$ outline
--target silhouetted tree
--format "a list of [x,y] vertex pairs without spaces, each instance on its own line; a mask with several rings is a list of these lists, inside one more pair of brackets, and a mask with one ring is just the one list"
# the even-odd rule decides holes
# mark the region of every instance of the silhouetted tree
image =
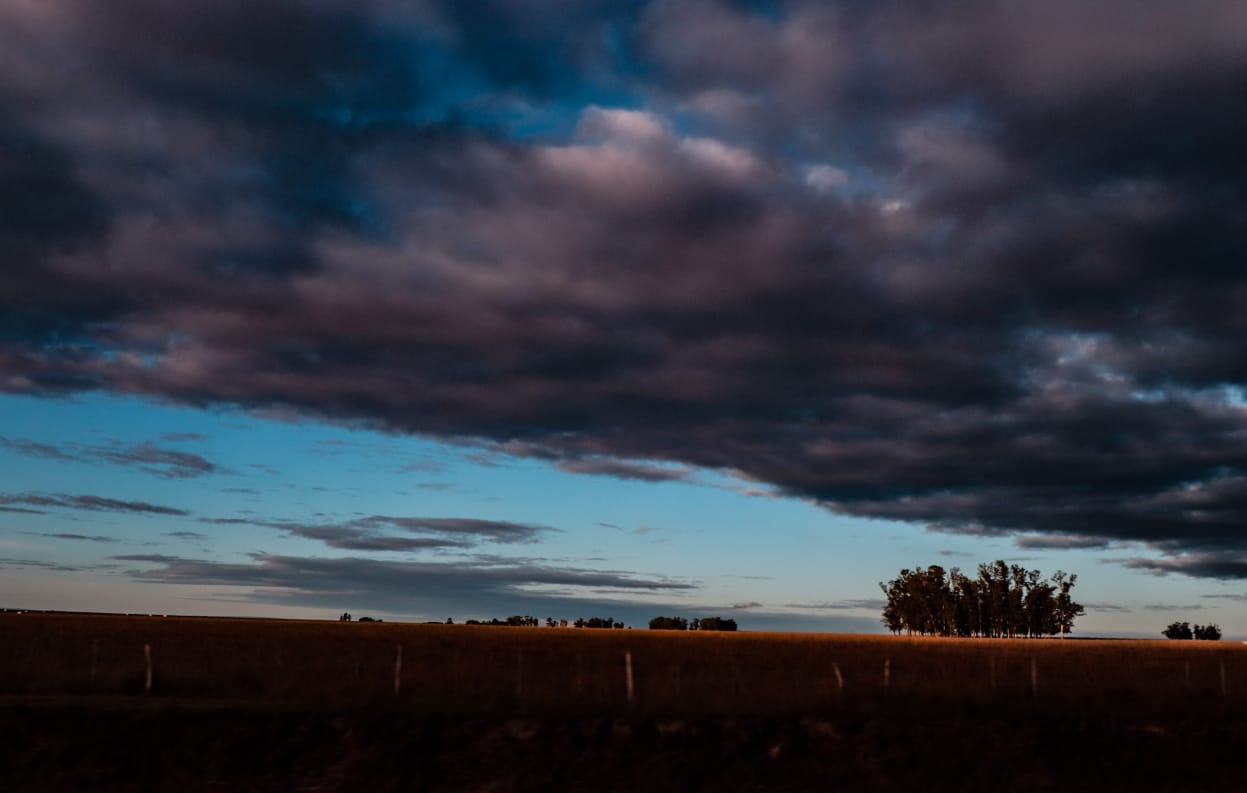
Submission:
[[1161,633],[1167,638],[1173,640],[1189,640],[1193,638],[1193,633],[1189,623],[1185,622],[1178,622],[1174,621]]
[[713,631],[737,631],[737,624],[734,619],[726,619],[718,617],[705,617],[707,618],[694,619],[690,624],[690,630]]
[[648,624],[649,628],[655,630],[688,630],[688,620],[682,617],[675,616],[671,617],[659,616],[650,620]]
[[977,578],[970,578],[954,568],[947,572],[939,565],[901,570],[897,578],[879,585],[886,598],[880,621],[893,633],[970,637],[1039,637],[1069,632],[1076,617],[1086,610],[1073,600],[1070,593],[1078,577],[1059,571],[1048,581],[1037,571],[999,561],[979,565]]
[[1073,622],[1076,617],[1085,614],[1085,608],[1072,600],[1070,593],[1077,580],[1077,574],[1067,574],[1059,570],[1052,576],[1052,582],[1056,585],[1054,614],[1059,632],[1061,637],[1064,638],[1065,633],[1072,631]]
[[1196,624],[1193,628],[1193,636],[1195,640],[1206,640],[1211,641],[1220,640],[1222,636],[1221,630],[1217,624],[1201,625]]

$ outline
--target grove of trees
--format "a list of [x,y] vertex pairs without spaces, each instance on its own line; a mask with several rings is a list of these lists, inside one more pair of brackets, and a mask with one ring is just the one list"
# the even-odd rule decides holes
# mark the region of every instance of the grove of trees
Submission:
[[1222,636],[1221,628],[1215,624],[1191,626],[1188,622],[1172,622],[1162,633],[1166,638],[1178,640],[1220,640]]
[[586,620],[582,618],[578,618],[573,624],[575,628],[604,628],[606,629],[617,628],[621,629],[626,627],[622,621],[616,621],[610,617],[603,618],[599,617],[592,617]]
[[655,630],[692,630],[715,631],[736,631],[738,627],[734,619],[728,619],[717,617],[711,617],[689,620],[676,616],[670,617],[660,616],[649,620],[649,628]]
[[676,616],[670,617],[660,616],[654,618],[649,621],[648,626],[651,630],[688,630],[688,619]]
[[501,626],[524,627],[537,627],[541,623],[537,618],[527,615],[514,615],[503,619],[494,618],[487,621],[483,621],[470,619],[464,624],[471,625]]
[[892,633],[966,637],[1033,637],[1061,635],[1072,631],[1075,618],[1085,613],[1084,607],[1073,600],[1070,593],[1078,577],[1059,571],[1047,580],[1040,572],[998,561],[978,565],[978,577],[971,577],[954,568],[948,571],[938,565],[901,570],[897,578],[880,585],[886,598],[881,620]]

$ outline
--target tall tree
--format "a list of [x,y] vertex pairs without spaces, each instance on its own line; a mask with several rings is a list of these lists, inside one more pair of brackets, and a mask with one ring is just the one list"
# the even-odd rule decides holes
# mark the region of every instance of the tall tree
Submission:
[[1070,593],[1077,580],[1077,574],[1068,574],[1059,570],[1052,576],[1052,581],[1056,588],[1055,599],[1055,613],[1056,624],[1062,638],[1072,630],[1074,620],[1085,613],[1085,608],[1073,600]]

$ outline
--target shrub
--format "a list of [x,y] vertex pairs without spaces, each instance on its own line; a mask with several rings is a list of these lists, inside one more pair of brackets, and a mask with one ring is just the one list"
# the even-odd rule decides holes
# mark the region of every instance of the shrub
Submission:
[[1190,624],[1186,622],[1172,622],[1162,633],[1165,637],[1172,640],[1189,640],[1193,638],[1193,633]]
[[649,621],[648,627],[653,630],[688,630],[688,620],[682,617],[675,616],[671,617],[660,616],[654,618]]
[[1217,624],[1210,624],[1205,626],[1199,625],[1195,625],[1193,629],[1193,635],[1195,640],[1207,640],[1211,641],[1220,640],[1222,636],[1221,630]]

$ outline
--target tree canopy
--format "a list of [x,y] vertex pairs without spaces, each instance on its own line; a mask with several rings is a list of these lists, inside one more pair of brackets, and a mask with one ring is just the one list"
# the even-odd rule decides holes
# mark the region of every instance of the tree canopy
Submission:
[[670,617],[660,616],[649,620],[649,628],[655,630],[691,630],[714,631],[736,631],[738,626],[735,619],[715,617],[707,617],[690,620],[677,616]]
[[1180,622],[1174,621],[1162,633],[1167,639],[1182,640],[1220,640],[1222,636],[1221,630],[1217,624],[1201,625],[1197,624],[1193,627],[1187,622]]
[[1059,571],[1046,580],[1038,570],[1030,570],[998,560],[978,565],[978,577],[972,578],[954,568],[948,571],[938,565],[901,570],[897,578],[879,585],[887,598],[881,619],[892,633],[969,637],[1037,637],[1071,633],[1075,618],[1085,613],[1084,607],[1073,600],[1070,594],[1078,576]]

